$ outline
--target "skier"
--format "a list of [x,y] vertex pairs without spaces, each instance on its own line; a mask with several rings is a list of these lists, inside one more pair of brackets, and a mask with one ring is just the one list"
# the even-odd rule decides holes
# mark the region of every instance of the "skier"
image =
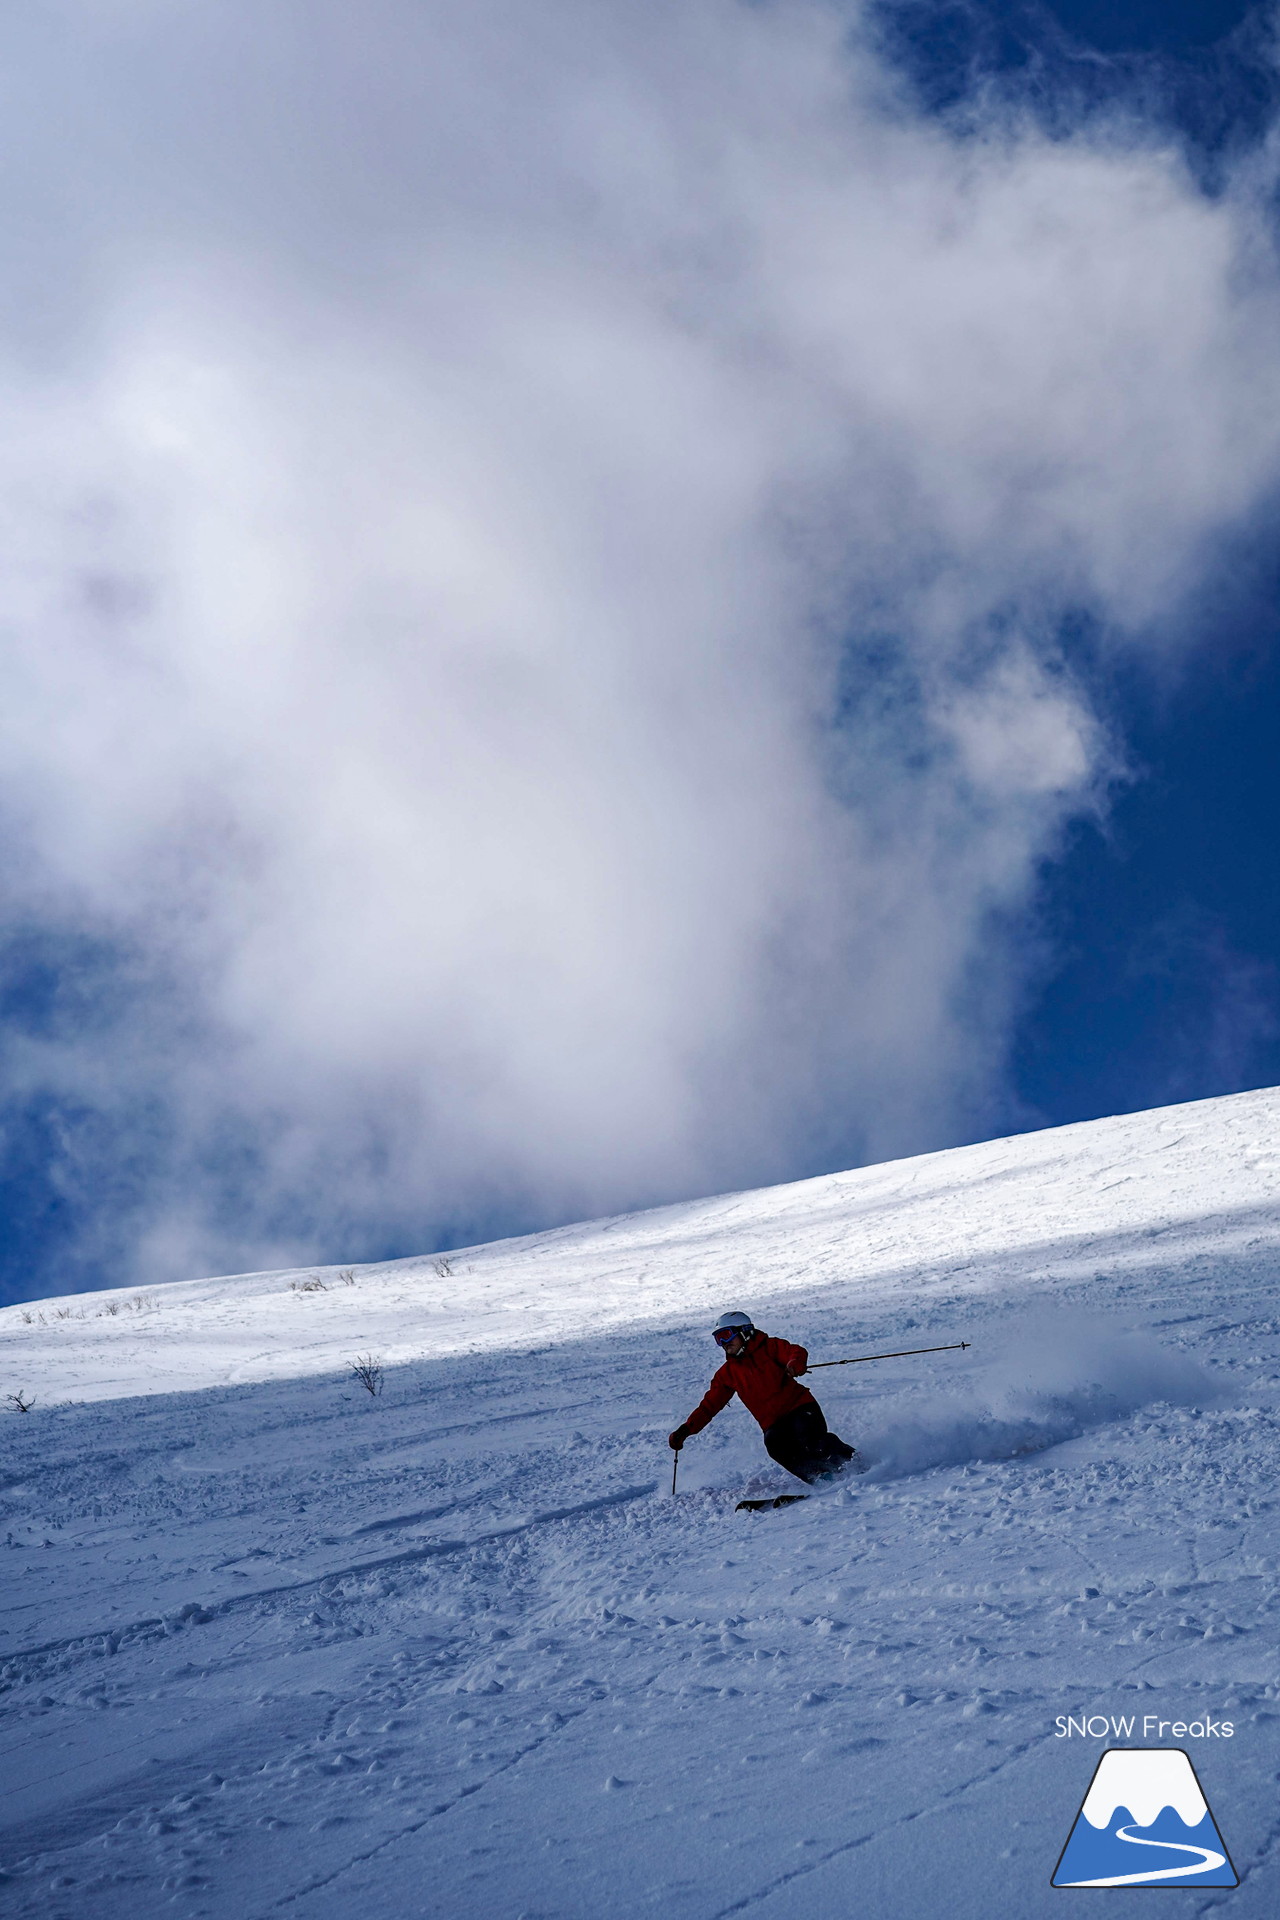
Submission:
[[669,1446],[678,1453],[689,1436],[703,1429],[736,1393],[762,1427],[767,1453],[792,1474],[809,1483],[829,1477],[855,1457],[855,1450],[829,1431],[821,1409],[811,1392],[796,1379],[807,1370],[807,1350],[758,1331],[747,1314],[735,1311],[721,1315],[711,1335],[727,1356],[698,1407],[669,1437]]

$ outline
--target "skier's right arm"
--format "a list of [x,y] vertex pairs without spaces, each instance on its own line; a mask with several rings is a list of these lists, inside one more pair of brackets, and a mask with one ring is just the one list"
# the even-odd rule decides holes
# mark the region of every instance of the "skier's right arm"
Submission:
[[686,1437],[703,1429],[717,1413],[725,1407],[734,1394],[734,1388],[728,1376],[727,1368],[721,1367],[714,1376],[706,1394],[684,1424],[683,1432]]

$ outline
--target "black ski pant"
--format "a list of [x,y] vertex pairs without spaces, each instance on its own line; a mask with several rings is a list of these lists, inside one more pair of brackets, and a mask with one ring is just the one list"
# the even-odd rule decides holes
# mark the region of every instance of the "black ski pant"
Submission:
[[792,1474],[810,1484],[837,1471],[854,1456],[855,1450],[829,1430],[823,1412],[815,1400],[788,1413],[764,1431],[764,1444],[770,1456]]

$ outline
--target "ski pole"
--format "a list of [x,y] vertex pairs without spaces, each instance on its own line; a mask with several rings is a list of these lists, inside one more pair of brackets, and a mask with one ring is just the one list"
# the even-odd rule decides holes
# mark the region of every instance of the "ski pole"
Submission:
[[676,1477],[678,1468],[679,1452],[677,1449],[673,1455],[672,1497],[675,1497],[676,1491]]
[[856,1364],[896,1357],[904,1357],[941,1351],[966,1350],[972,1343],[962,1342],[922,1349],[902,1350],[891,1353],[854,1357],[826,1362],[811,1363],[807,1371],[811,1371],[818,1367],[827,1367],[837,1365]]

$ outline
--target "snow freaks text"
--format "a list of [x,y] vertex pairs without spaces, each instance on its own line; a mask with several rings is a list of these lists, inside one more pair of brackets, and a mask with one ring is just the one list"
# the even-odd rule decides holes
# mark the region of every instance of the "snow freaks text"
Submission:
[[1085,1716],[1058,1715],[1055,1721],[1056,1738],[1123,1739],[1160,1740],[1168,1737],[1184,1739],[1232,1738],[1235,1726],[1228,1720],[1216,1720],[1207,1716],[1187,1721],[1162,1719],[1154,1715],[1136,1716],[1108,1716],[1096,1714]]

